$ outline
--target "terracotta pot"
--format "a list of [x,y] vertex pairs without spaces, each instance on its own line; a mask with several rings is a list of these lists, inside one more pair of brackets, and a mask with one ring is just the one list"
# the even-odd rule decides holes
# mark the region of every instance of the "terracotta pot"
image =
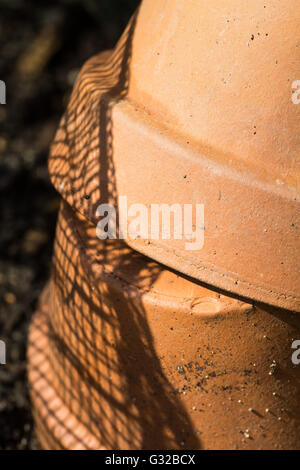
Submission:
[[256,449],[276,448],[295,449],[300,447],[300,368],[291,363],[291,346],[293,339],[299,337],[299,316],[290,312],[251,305],[206,288],[133,251],[119,240],[102,241],[95,239],[95,227],[63,204],[58,223],[54,255],[53,274],[31,328],[29,342],[29,378],[38,436],[44,448],[90,449],[229,449],[233,448]]
[[[239,1],[199,3],[180,0],[143,1],[114,51],[94,56],[82,69],[52,147],[49,162],[50,177],[63,199],[57,229],[52,274],[31,327],[29,341],[29,379],[38,436],[44,448],[165,449],[300,448],[299,382],[300,369],[291,362],[293,340],[299,338],[299,290],[297,282],[296,243],[297,216],[296,159],[300,149],[297,128],[300,108],[291,103],[291,83],[300,73],[297,51],[299,19],[295,14],[296,0],[262,2],[255,0],[249,5]],[[97,208],[102,202],[117,206],[119,195],[127,195],[128,204],[179,203],[205,203],[205,238],[202,250],[186,251],[183,240],[99,240],[96,235]]]
[[300,74],[299,48],[300,20],[297,14],[297,0],[288,0],[284,2],[255,0],[249,5],[239,0],[201,2],[187,2],[183,0],[144,0],[139,11],[129,25],[115,50],[92,58],[83,68],[52,148],[49,166],[53,183],[69,203],[92,221],[97,222],[96,210],[99,204],[109,202],[117,204],[118,196],[126,195],[129,204],[142,203],[148,207],[153,203],[205,203],[205,243],[201,250],[193,252],[185,250],[185,240],[125,240],[135,249],[168,266],[194,278],[240,295],[281,307],[299,311],[298,263],[296,263],[299,210],[298,176],[300,107],[292,102],[292,83]]

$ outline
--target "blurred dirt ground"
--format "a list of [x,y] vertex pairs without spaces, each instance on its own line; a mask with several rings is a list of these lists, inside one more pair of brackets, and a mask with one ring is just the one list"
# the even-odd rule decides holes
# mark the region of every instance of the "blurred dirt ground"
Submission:
[[0,105],[0,215],[1,219],[0,242],[0,338],[6,342],[7,352],[7,365],[0,365],[0,449],[38,449],[34,434],[26,381],[26,342],[28,325],[40,293],[49,274],[52,246],[59,198],[50,184],[47,169],[47,156],[49,145],[67,101],[79,68],[88,57],[104,49],[113,47],[130,16],[138,4],[139,0],[64,0],[56,1],[0,0],[0,79],[5,81],[7,89],[7,105]]

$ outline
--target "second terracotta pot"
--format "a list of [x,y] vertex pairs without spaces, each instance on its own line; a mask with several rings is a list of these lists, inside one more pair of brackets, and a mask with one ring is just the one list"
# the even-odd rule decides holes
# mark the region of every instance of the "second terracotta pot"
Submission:
[[292,340],[300,335],[298,314],[242,302],[189,280],[134,252],[120,241],[103,242],[94,237],[95,227],[74,213],[71,208],[64,203],[59,217],[55,248],[53,274],[31,328],[29,351],[29,376],[38,436],[44,448],[95,449],[277,449],[296,449],[300,447],[300,369],[291,362]]

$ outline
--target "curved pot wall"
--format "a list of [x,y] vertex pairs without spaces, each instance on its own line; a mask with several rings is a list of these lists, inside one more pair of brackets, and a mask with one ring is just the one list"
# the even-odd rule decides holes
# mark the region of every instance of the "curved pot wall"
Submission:
[[29,378],[39,438],[44,448],[95,449],[233,449],[263,449],[276,448],[295,449],[300,447],[299,382],[300,368],[291,364],[292,340],[299,336],[299,320],[297,314],[277,309],[264,308],[242,302],[201,286],[166,269],[115,240],[107,243],[94,238],[94,226],[76,215],[67,205],[63,204],[58,223],[54,257],[53,274],[31,327],[29,346]]

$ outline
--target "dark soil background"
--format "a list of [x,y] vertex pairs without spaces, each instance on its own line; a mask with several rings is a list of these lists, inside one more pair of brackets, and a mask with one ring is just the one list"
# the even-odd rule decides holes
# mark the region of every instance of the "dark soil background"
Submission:
[[57,194],[50,184],[47,169],[48,148],[68,99],[77,74],[84,61],[95,53],[114,46],[129,18],[140,0],[56,0],[39,2],[31,0],[0,0],[0,79],[6,83],[7,92],[6,105],[0,105],[0,215],[1,219],[0,242],[0,339],[6,342],[7,354],[6,365],[0,365],[0,449],[38,449],[34,433],[26,380],[26,343],[28,326],[39,296],[49,274],[52,248],[59,199]]

